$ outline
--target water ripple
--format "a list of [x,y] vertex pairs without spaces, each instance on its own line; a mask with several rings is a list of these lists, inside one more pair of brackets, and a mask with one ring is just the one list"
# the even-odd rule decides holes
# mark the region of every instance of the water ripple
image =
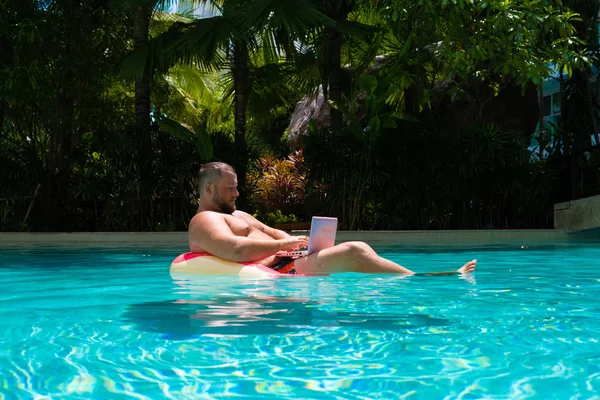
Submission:
[[[452,277],[405,279],[389,276],[362,276],[354,274],[282,280],[218,277],[173,280],[168,273],[172,252],[130,249],[81,251],[42,249],[10,254],[2,253],[0,292],[0,399],[85,398],[185,399],[234,397],[239,398],[297,398],[310,399],[435,398],[460,399],[483,398],[595,398],[600,394],[600,324],[597,320],[600,292],[599,247],[563,247],[517,251],[495,248],[475,255],[471,250],[428,252],[402,251],[389,256],[407,266],[434,265],[436,269],[449,269],[464,259],[479,258],[480,264],[475,283]],[[578,264],[577,271],[562,268],[569,262]],[[30,257],[27,266],[22,265],[23,257]]]

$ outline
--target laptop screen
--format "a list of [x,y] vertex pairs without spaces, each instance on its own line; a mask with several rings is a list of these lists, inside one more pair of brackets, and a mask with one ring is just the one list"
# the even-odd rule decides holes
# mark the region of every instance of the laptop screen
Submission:
[[318,217],[316,216],[312,218],[308,250],[308,254],[311,254],[320,250],[334,246],[336,237],[338,219],[333,217]]

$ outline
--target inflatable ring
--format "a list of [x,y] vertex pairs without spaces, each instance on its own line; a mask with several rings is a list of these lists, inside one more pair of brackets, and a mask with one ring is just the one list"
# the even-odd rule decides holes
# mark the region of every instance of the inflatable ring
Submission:
[[194,253],[188,252],[180,255],[174,259],[170,268],[173,273],[200,274],[226,274],[249,275],[282,275],[282,274],[268,267],[261,264],[229,261],[212,255],[208,253]]

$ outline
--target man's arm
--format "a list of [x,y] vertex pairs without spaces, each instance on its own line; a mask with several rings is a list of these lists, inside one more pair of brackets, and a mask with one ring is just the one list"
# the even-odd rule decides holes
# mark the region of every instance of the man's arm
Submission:
[[245,212],[237,210],[235,213],[243,218],[254,227],[260,230],[275,239],[282,239],[292,236],[284,231],[273,228],[261,222],[251,215]]
[[215,213],[205,212],[197,215],[191,220],[189,231],[190,251],[197,251],[199,249],[224,259],[236,262],[244,262],[255,261],[263,259],[273,255],[279,251],[284,250],[289,251],[304,247],[308,244],[308,238],[304,236],[300,237],[288,236],[284,238],[271,240],[257,239],[234,235],[223,217]]

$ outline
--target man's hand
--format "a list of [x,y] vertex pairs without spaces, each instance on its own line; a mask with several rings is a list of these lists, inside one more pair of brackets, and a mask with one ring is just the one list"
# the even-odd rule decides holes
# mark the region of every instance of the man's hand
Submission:
[[292,251],[300,249],[308,246],[309,237],[305,236],[291,236],[282,239],[278,239],[278,241],[281,245],[281,251]]

